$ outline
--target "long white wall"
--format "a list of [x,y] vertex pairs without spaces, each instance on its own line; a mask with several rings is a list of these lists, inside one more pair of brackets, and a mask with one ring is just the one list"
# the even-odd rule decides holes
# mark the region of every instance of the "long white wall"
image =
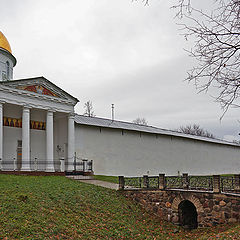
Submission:
[[184,138],[142,133],[131,131],[90,126],[75,124],[75,138],[76,152],[78,157],[87,158],[93,161],[95,174],[113,175],[138,176],[145,174],[155,175],[160,173],[164,173],[170,175],[175,175],[179,173],[200,174],[240,173],[240,147],[230,146],[219,144],[211,143]]

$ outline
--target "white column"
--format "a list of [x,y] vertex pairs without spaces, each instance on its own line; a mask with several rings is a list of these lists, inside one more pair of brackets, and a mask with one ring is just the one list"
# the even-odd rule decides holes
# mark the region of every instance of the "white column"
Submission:
[[74,130],[75,132],[74,125],[74,114],[69,114],[68,119],[68,152],[67,167],[67,171],[73,171],[74,169],[74,165],[73,167],[74,159],[75,145],[75,141]]
[[46,167],[46,171],[49,172],[54,172],[54,156],[53,139],[53,113],[52,111],[48,111],[47,113],[46,122],[46,162],[47,160]]
[[[3,105],[0,101],[0,163],[1,164],[3,157]],[[1,169],[1,165],[0,165],[0,169]]]
[[28,107],[24,107],[23,109],[22,116],[22,166],[21,170],[24,171],[28,171],[32,170],[30,168],[30,110]]

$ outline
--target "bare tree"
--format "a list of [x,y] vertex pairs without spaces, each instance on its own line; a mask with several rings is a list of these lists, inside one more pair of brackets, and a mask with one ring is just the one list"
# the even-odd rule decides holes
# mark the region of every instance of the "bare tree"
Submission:
[[[176,10],[176,16],[183,21],[186,20],[185,23],[181,24],[184,36],[187,41],[191,37],[193,37],[195,42],[191,50],[188,50],[189,55],[197,61],[197,65],[188,71],[187,81],[194,82],[196,87],[199,92],[208,91],[211,86],[218,90],[215,96],[216,101],[220,103],[223,109],[222,118],[230,106],[236,107],[240,107],[239,97],[240,98],[240,46],[240,0],[209,0],[209,6],[213,3],[213,10],[209,12],[209,8],[205,11],[194,7],[194,4],[199,0],[175,0],[175,5],[171,7]],[[150,0],[142,0],[146,6],[149,4]]]
[[240,95],[240,13],[240,0],[211,0],[214,4],[214,8],[209,14],[205,11],[197,9],[193,7],[193,0],[178,0],[178,4],[172,7],[177,9],[177,13],[176,16],[182,19],[187,19],[187,23],[181,24],[184,35],[185,38],[194,37],[195,43],[193,47],[189,52],[190,56],[196,59],[198,63],[197,66],[192,68],[188,73],[187,80],[195,83],[196,87],[199,91],[208,91],[211,86],[218,89],[215,99],[222,105],[224,115],[230,106],[240,107],[239,99]]
[[144,125],[147,126],[148,124],[147,120],[145,118],[141,118],[140,117],[136,118],[134,121],[133,119],[133,123],[140,125]]
[[88,101],[84,104],[84,108],[85,110],[84,115],[90,117],[95,117],[94,111],[92,103],[92,101],[88,100],[90,101]]
[[182,126],[178,129],[177,130],[177,131],[188,134],[200,136],[211,138],[215,138],[213,134],[212,134],[206,130],[200,127],[199,125],[195,124],[191,125],[190,123],[190,125]]

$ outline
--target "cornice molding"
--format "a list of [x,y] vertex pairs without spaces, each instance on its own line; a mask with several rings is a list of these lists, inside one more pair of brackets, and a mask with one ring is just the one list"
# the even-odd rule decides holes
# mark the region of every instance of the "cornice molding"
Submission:
[[[40,85],[48,89],[58,96],[59,97],[49,96],[47,97],[61,98],[70,101],[76,105],[79,100],[68,93],[53,83],[47,79],[43,77],[36,77],[34,78],[29,78],[25,79],[13,80],[6,82],[2,82],[2,86],[17,89],[17,87],[26,86],[36,85]],[[34,94],[38,95],[40,94],[36,93]],[[24,91],[26,90],[21,90]]]
[[32,92],[19,89],[8,87],[1,85],[0,86],[0,91],[7,93],[10,93],[15,95],[16,96],[21,96],[26,97],[32,99],[37,99],[44,100],[49,102],[53,102],[60,103],[68,105],[75,106],[76,103],[68,99],[65,99],[57,97],[45,95],[42,95]]

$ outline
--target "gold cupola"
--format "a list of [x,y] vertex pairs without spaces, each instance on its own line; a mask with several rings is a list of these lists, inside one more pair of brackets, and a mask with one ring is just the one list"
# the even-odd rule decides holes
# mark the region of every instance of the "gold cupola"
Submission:
[[0,32],[0,82],[3,81],[8,81],[13,79],[13,69],[16,64],[16,58],[12,55],[12,51],[9,43],[7,39],[1,31]]
[[1,31],[0,32],[0,48],[1,48],[7,51],[12,54],[12,51],[9,43],[7,39]]

